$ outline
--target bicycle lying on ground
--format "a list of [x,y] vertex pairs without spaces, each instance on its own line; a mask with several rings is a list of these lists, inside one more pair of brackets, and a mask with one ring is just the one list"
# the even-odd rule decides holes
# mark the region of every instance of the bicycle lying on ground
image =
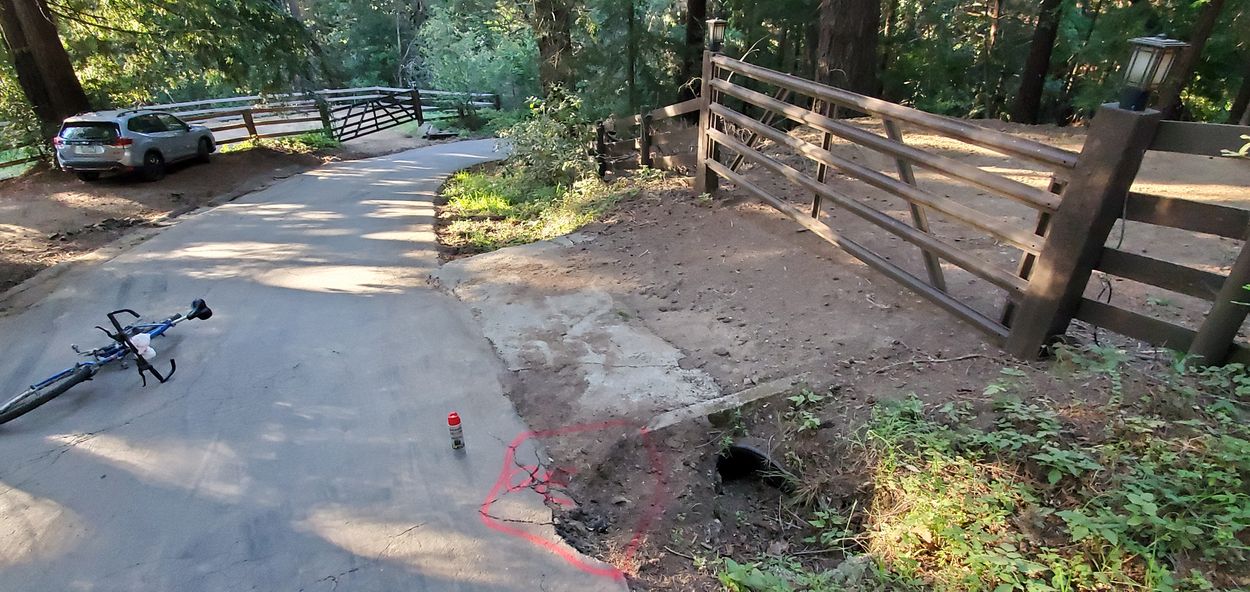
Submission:
[[134,323],[123,327],[117,316],[123,313],[138,319],[141,315],[129,309],[113,311],[107,315],[114,331],[97,326],[102,331],[113,341],[109,344],[89,351],[83,351],[77,346],[72,346],[75,352],[92,359],[75,365],[37,384],[0,406],[0,424],[10,421],[44,404],[78,384],[91,379],[106,365],[133,357],[144,385],[148,385],[146,374],[150,374],[161,383],[166,383],[176,370],[176,364],[171,358],[169,372],[163,375],[149,362],[157,354],[150,344],[152,339],[163,335],[170,329],[187,320],[195,319],[208,320],[213,313],[202,299],[196,299],[188,312],[174,315],[156,323]]

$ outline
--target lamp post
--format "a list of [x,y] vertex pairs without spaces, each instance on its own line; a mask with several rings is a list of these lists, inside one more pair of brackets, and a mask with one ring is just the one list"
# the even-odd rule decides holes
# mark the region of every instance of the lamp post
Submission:
[[1153,37],[1144,37],[1131,39],[1132,53],[1125,68],[1124,85],[1119,104],[1120,108],[1133,111],[1141,111],[1145,109],[1151,95],[1166,79],[1181,50],[1189,45],[1184,42],[1167,38],[1164,34]]
[[706,21],[707,26],[708,44],[708,49],[713,52],[718,53],[722,51],[725,36],[728,24],[726,20],[718,18],[713,18]]

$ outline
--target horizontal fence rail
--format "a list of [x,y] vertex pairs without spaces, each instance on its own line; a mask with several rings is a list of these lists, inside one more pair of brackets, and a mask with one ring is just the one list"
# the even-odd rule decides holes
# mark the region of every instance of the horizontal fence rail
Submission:
[[[1250,348],[1236,340],[1248,312],[1243,286],[1250,284],[1250,225],[1250,211],[1235,207],[1131,191],[1124,196],[1123,220],[1243,241],[1239,254],[1227,275],[1104,246],[1094,266],[1099,272],[1209,302],[1210,306],[1197,330],[1108,303],[1082,297],[1075,314],[1076,319],[1155,345],[1187,353],[1205,363],[1250,362]],[[1160,123],[1147,149],[1200,156],[1212,156],[1250,132],[1250,127],[1165,121]]]
[[[326,129],[338,140],[345,141],[415,121],[420,125],[428,121],[457,117],[463,109],[499,108],[499,96],[489,93],[462,93],[446,91],[381,87],[356,88],[324,90],[300,94],[234,97],[149,106],[145,108],[169,111],[186,120],[206,126],[215,133],[227,134],[217,143],[228,144],[256,138],[267,139],[298,135]],[[230,133],[245,130],[244,134]]]
[[[344,141],[414,121],[420,123],[455,118],[468,109],[500,109],[500,97],[495,93],[467,92],[380,87],[341,88],[298,93],[242,96],[148,105],[134,108],[169,112],[188,122],[207,127],[217,135],[217,144],[224,145],[255,139],[272,139],[328,130],[337,139]],[[39,154],[0,163],[0,168],[36,161],[45,158]]]
[[[704,57],[704,90],[700,97],[695,193],[715,192],[721,179],[769,205],[812,232],[985,333],[994,342],[1023,358],[1033,357],[1075,319],[1140,340],[1191,354],[1204,362],[1250,361],[1250,349],[1235,340],[1250,308],[1238,303],[1250,278],[1250,210],[1130,190],[1147,149],[1218,157],[1244,145],[1248,127],[1159,121],[1158,112],[1130,112],[1105,105],[1096,116],[1080,153],[820,84],[709,52]],[[1244,241],[1238,256],[1227,275],[1106,246],[1112,227],[1119,219]],[[1094,271],[1189,296],[1212,304],[1199,328],[1189,328],[1083,295]],[[900,123],[1040,166],[1052,175],[1047,189],[1036,187],[906,143]],[[863,242],[854,241],[821,217],[824,202],[920,249],[929,277],[923,279]],[[1036,219],[1025,228],[919,185],[912,167],[1033,209]],[[1014,273],[929,231],[930,211],[1021,253]],[[948,293],[941,265],[944,261],[1003,291],[1006,307],[997,320]],[[911,223],[830,187],[826,182],[830,170],[908,203]],[[834,137],[895,160],[896,176],[842,156],[831,147]],[[813,197],[809,213],[753,178],[761,173],[777,176]],[[838,118],[839,111],[865,114],[881,119],[884,136]],[[771,152],[797,155],[816,168],[815,174],[801,170]],[[818,132],[823,139],[817,144],[789,131],[795,124]],[[610,149],[640,148],[642,139],[613,142]],[[647,115],[612,121],[617,126],[638,125]],[[777,89],[772,96],[756,89],[762,86]],[[762,115],[746,115],[753,108]]]
[[[696,192],[715,191],[717,177],[730,182],[800,222],[806,228],[972,325],[1002,346],[1011,332],[1008,324],[974,308],[948,291],[941,262],[947,262],[1002,291],[1004,302],[1019,303],[1026,296],[1028,277],[930,232],[928,215],[932,212],[1031,257],[1042,253],[1044,240],[1033,224],[1015,226],[980,209],[921,187],[911,167],[917,166],[951,181],[1027,206],[1040,216],[1048,216],[1060,207],[1062,196],[906,143],[899,123],[907,123],[964,143],[1032,161],[1055,175],[1067,175],[1075,166],[1078,154],[1030,140],[838,89],[710,53],[704,62],[705,93],[700,125],[698,157],[701,171],[696,172]],[[922,279],[885,255],[849,238],[820,218],[827,203],[917,247],[928,276]],[[835,189],[826,182],[830,170],[906,202],[912,221],[908,222]],[[769,193],[749,178],[753,173],[740,168],[743,164],[784,179],[812,196],[810,212],[802,213],[783,196]],[[835,137],[893,158],[897,177],[840,155],[831,148]],[[835,112],[843,109],[866,113],[883,121],[884,137],[838,118]],[[799,156],[817,167],[814,176],[763,151],[765,143],[772,149]],[[820,132],[822,140],[816,144],[788,131],[795,124]],[[759,110],[762,115],[753,118],[731,105],[727,98]],[[771,96],[747,86],[774,86],[778,91]]]
[[679,118],[697,112],[700,106],[700,99],[694,99],[631,116],[609,119],[596,126],[596,155],[601,176],[606,174],[608,170],[638,167],[649,167],[666,170],[694,169],[695,162],[696,129],[681,122]]
[[807,96],[880,117],[906,122],[981,147],[1052,167],[1073,168],[1079,158],[1077,153],[981,127],[971,123],[926,112],[817,83],[723,56],[717,55],[712,58],[712,65],[754,80],[774,85]]

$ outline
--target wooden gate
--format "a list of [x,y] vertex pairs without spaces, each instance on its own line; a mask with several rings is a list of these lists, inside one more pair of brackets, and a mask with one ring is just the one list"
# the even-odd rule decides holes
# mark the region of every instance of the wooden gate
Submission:
[[[1243,239],[1247,236],[1245,210],[1129,193],[1145,152],[1158,147],[1159,115],[1155,112],[1132,112],[1105,105],[1097,114],[1080,153],[816,83],[709,52],[704,57],[695,193],[713,193],[722,179],[777,209],[805,228],[982,331],[992,342],[1023,358],[1035,357],[1054,336],[1065,332],[1074,318],[1182,351],[1189,349],[1212,364],[1246,354],[1234,341],[1248,308],[1231,300],[1250,279],[1250,252],[1244,249],[1229,277],[1104,248],[1107,237],[1119,216]],[[1203,327],[1194,331],[1087,300],[1082,296],[1095,268],[1186,293],[1201,293],[1216,304]],[[1021,160],[1050,175],[1046,190],[906,143],[902,123],[966,144]],[[831,205],[917,247],[924,272],[916,273],[823,220],[822,211]],[[1035,214],[1005,221],[918,184],[913,167],[921,167],[948,182],[969,186],[986,195],[1024,205]],[[1019,253],[1011,266],[930,232],[930,211]],[[958,267],[1002,294],[997,312],[976,308],[949,291],[942,264]],[[907,220],[833,189],[826,181],[833,171],[905,201]],[[834,137],[888,156],[896,161],[894,174],[886,174],[830,150]],[[740,167],[745,163],[811,193],[810,208],[799,208],[787,195],[768,189]],[[884,132],[880,135],[838,119],[839,109],[880,118]],[[819,145],[770,124],[779,118],[781,122],[819,130]],[[807,170],[759,148],[763,140],[807,162]],[[1250,132],[1250,127],[1223,131],[1224,135]]]
[[499,96],[488,93],[461,93],[445,91],[378,87],[358,88],[321,90],[305,93],[279,95],[231,97],[151,106],[147,108],[169,111],[184,119],[209,127],[217,137],[217,143],[222,145],[255,139],[271,139],[326,130],[341,142],[411,122],[423,122],[457,117],[467,109],[499,109]]
[[413,89],[397,89],[375,88],[367,89],[366,93],[340,98],[341,104],[329,109],[330,131],[338,141],[346,141],[411,122],[425,124],[420,91]]

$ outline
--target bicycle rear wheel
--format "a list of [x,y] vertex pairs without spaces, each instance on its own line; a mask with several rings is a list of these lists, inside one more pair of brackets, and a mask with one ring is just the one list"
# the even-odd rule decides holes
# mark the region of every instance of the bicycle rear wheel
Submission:
[[36,390],[30,389],[17,396],[0,406],[0,424],[6,423],[44,404],[67,391],[74,386],[91,378],[94,374],[94,369],[89,366],[79,366],[74,372],[62,380],[42,389]]

